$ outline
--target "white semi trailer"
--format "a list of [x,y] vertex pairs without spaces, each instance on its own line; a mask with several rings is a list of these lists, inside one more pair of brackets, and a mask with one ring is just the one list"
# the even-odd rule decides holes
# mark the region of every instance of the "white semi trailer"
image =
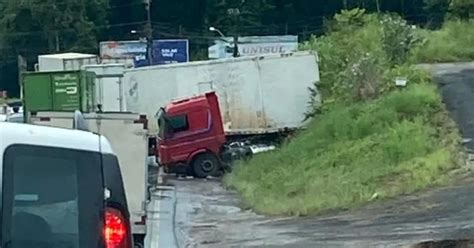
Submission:
[[310,92],[307,88],[314,87],[320,80],[317,54],[309,52],[296,52],[296,53],[247,57],[164,65],[130,69],[125,70],[123,86],[127,111],[142,113],[146,113],[150,120],[149,128],[150,133],[157,133],[157,122],[152,119],[159,109],[173,100],[184,98],[210,91],[215,91],[219,97],[226,133],[255,133],[276,132],[283,129],[300,128],[310,100]]

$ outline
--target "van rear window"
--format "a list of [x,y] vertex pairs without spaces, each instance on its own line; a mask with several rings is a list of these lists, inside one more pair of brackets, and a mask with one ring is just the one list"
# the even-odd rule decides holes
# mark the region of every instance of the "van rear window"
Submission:
[[27,247],[71,248],[98,247],[102,222],[101,211],[103,207],[103,192],[102,171],[99,154],[97,153],[57,148],[21,145],[8,147],[4,155],[3,171],[2,222],[2,247],[20,248]]

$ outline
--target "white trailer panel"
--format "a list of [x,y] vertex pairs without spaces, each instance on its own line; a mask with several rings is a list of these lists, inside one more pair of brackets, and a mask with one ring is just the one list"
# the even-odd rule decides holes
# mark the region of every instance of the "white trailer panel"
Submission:
[[212,90],[216,92],[219,98],[226,131],[231,132],[250,131],[261,132],[267,130],[301,127],[310,98],[309,87],[313,87],[315,83],[319,82],[319,71],[317,61],[317,55],[309,52],[298,52],[298,53],[275,55],[268,55],[186,63],[138,68],[126,70],[124,77],[124,86],[127,110],[133,112],[146,113],[150,120],[150,133],[157,132],[157,122],[151,119],[159,109],[171,101],[180,98],[188,97]]
[[70,53],[61,53],[63,54],[58,54],[38,55],[38,71],[44,72],[51,71],[59,71],[76,70],[80,70],[83,65],[94,64],[98,64],[98,56],[92,54]]
[[135,63],[133,58],[114,58],[116,59],[110,58],[106,59],[102,58],[100,61],[101,64],[123,64],[127,67],[125,68],[133,68]]
[[98,65],[88,65],[82,66],[82,70],[94,72],[96,76],[95,83],[96,103],[101,105],[101,110],[104,112],[124,112],[126,107],[125,104],[123,90],[122,81],[126,67],[124,64],[100,64]]
[[[131,221],[133,234],[145,234],[147,227],[143,224],[136,224],[142,221],[142,217],[146,215],[146,203],[148,199],[148,167],[147,163],[148,147],[148,140],[147,133],[142,123],[135,123],[135,121],[141,117],[137,114],[123,113],[86,113],[84,116],[91,131],[104,135],[109,141],[118,158],[123,179]],[[34,116],[29,117],[32,124],[68,128],[72,128],[73,117],[73,113],[61,112],[39,112]]]

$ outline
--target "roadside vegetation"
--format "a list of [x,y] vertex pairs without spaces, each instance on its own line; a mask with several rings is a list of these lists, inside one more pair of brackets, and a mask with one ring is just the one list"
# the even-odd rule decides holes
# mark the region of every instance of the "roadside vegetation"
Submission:
[[[239,166],[225,178],[226,184],[241,193],[245,204],[258,212],[273,215],[303,215],[319,213],[327,210],[351,208],[379,198],[385,198],[416,191],[431,186],[449,182],[449,171],[459,166],[463,162],[457,127],[448,116],[436,87],[428,74],[411,66],[415,51],[426,44],[423,32],[409,25],[397,15],[382,15],[366,14],[361,8],[338,13],[328,25],[329,32],[326,36],[312,38],[309,42],[302,44],[302,48],[317,51],[320,57],[321,82],[317,86],[318,90],[312,89],[313,99],[308,117],[313,117],[307,128],[277,151],[259,155],[248,162]],[[407,80],[407,87],[399,88],[395,86],[395,79]],[[318,94],[323,102],[316,101]]]
[[413,62],[433,63],[436,62],[449,62],[470,61],[474,60],[474,21],[447,21],[440,30],[430,31],[423,30],[419,34],[423,39],[424,44],[413,51]]

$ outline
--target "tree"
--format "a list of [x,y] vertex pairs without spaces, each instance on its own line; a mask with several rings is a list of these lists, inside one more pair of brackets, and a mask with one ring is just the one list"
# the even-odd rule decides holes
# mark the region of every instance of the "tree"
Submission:
[[449,1],[451,0],[424,0],[425,7],[424,8],[428,15],[428,22],[429,26],[436,28],[439,28],[442,24],[449,7]]
[[106,13],[108,6],[108,0],[85,0],[81,1],[71,0],[27,0],[23,1],[3,1],[0,7],[1,14],[0,21],[0,49],[2,50],[0,63],[2,84],[0,88],[15,90],[17,85],[16,57],[21,54],[29,63],[30,71],[38,54],[51,53],[59,51],[71,51],[96,53],[98,45],[98,38],[104,31],[107,26]]
[[106,16],[103,16],[108,18],[109,27],[105,34],[100,35],[101,40],[110,40],[135,39],[139,38],[130,33],[133,30],[141,31],[144,27],[143,22],[146,18],[144,4],[144,0],[109,0],[110,7]]
[[106,20],[105,16],[108,0],[85,0],[80,2],[72,0],[56,1],[58,0],[47,0],[42,2],[36,1],[8,1],[3,11],[0,23],[3,33],[8,35],[3,40],[2,44],[13,47],[16,52],[21,53],[26,53],[39,50],[52,52],[61,50],[92,51],[97,48],[97,36],[106,28]]
[[207,12],[209,25],[219,27],[223,29],[223,31],[230,30],[234,34],[239,34],[244,30],[248,33],[252,33],[263,28],[265,24],[271,24],[271,22],[266,18],[270,16],[270,12],[275,9],[275,5],[269,1],[263,0],[246,0],[230,1],[208,0],[208,7]]
[[454,14],[460,18],[462,20],[469,20],[471,16],[471,15],[474,11],[474,0],[450,0],[449,6],[449,10]]

